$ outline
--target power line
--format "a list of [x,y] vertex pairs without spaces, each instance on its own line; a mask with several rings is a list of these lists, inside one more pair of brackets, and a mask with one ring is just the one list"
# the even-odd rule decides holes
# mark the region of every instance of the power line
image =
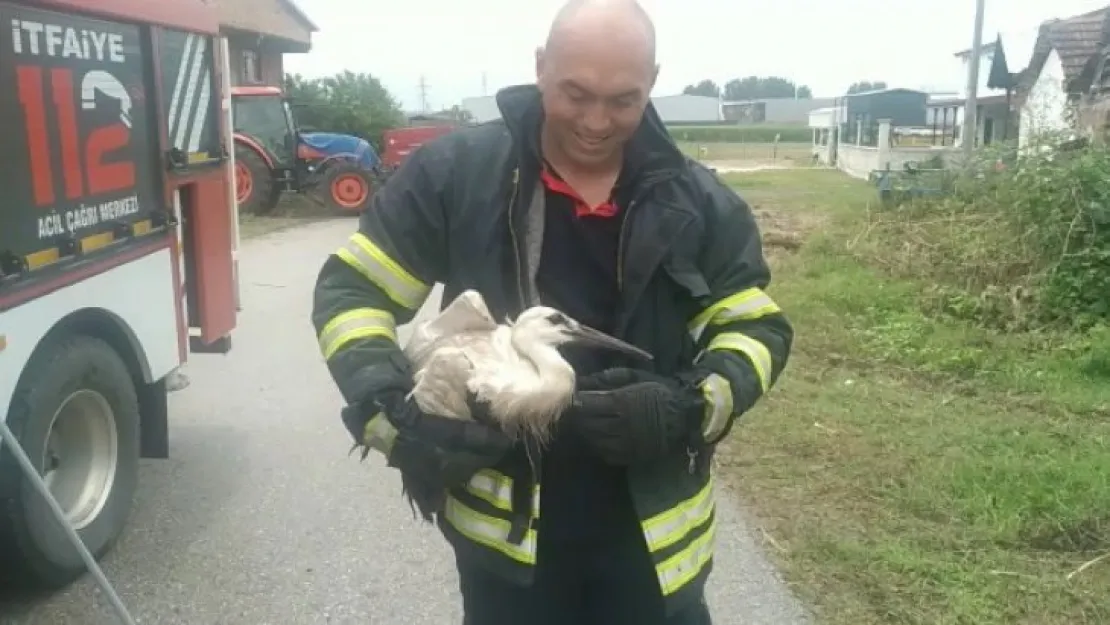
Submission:
[[425,113],[429,112],[429,108],[428,93],[429,89],[425,77],[421,74],[418,85],[418,92],[421,105],[421,112]]

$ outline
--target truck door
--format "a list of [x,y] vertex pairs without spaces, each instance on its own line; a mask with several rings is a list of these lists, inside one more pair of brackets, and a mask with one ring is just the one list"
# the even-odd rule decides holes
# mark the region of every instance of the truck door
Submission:
[[161,100],[162,121],[169,168],[168,191],[179,211],[181,222],[180,236],[184,262],[188,326],[200,329],[199,340],[191,341],[194,351],[226,351],[229,347],[228,339],[236,321],[236,298],[233,262],[235,206],[227,201],[231,194],[223,137],[227,131],[223,122],[219,40],[210,36],[162,28],[156,30]]

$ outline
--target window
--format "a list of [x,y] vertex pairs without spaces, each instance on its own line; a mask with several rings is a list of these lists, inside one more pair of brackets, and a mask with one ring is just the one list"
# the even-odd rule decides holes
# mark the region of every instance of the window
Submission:
[[241,75],[242,79],[245,84],[257,84],[262,82],[260,62],[258,52],[254,50],[244,50],[242,53],[242,60]]

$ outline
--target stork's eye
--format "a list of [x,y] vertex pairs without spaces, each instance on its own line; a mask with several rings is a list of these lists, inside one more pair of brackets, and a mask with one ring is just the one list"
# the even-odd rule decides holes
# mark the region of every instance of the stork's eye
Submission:
[[563,314],[559,312],[553,312],[547,316],[546,321],[552,325],[567,325],[567,317]]

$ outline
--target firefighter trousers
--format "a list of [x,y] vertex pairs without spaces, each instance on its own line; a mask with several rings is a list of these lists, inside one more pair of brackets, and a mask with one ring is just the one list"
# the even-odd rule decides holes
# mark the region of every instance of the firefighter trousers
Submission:
[[544,540],[541,533],[535,580],[530,587],[518,586],[482,569],[460,561],[458,566],[464,611],[463,625],[713,625],[705,599],[693,602],[678,613],[667,617],[654,569],[641,535],[608,542],[603,546],[589,543],[578,544]]

